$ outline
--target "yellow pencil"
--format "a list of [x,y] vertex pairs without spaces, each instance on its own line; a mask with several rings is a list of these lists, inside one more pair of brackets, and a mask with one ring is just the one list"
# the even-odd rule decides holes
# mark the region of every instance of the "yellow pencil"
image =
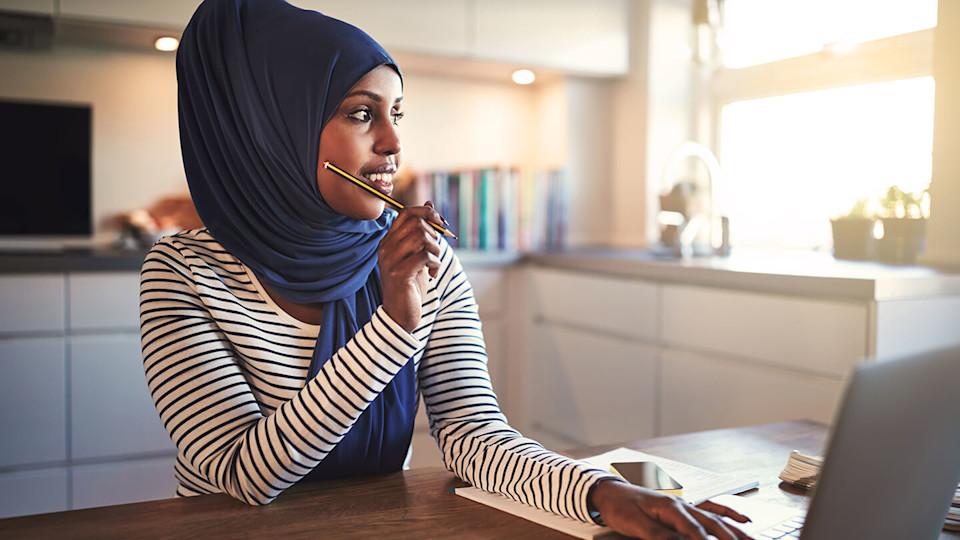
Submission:
[[[374,188],[357,178],[339,168],[328,161],[324,161],[324,168],[328,169],[365,190],[376,196],[398,211],[404,209],[404,205],[387,195]],[[442,225],[428,221],[430,225],[443,235],[457,239],[458,237]]]

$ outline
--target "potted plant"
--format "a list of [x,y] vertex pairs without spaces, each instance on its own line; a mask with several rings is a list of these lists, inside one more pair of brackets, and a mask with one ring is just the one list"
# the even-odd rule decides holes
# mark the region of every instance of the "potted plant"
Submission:
[[881,200],[883,233],[878,248],[880,261],[898,264],[914,264],[918,255],[924,251],[926,226],[926,202],[928,195],[928,189],[915,193],[907,192],[896,186],[891,186],[887,191],[885,197]]
[[869,199],[862,198],[857,200],[847,215],[831,219],[831,225],[833,236],[833,243],[834,257],[838,259],[865,260],[870,260],[874,258],[876,241],[874,237],[874,231],[876,219],[872,217],[869,211]]

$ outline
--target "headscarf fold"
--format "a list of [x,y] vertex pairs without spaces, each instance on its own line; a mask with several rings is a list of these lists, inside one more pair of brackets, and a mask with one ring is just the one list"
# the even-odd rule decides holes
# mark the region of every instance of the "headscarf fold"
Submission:
[[[178,97],[182,155],[189,188],[200,218],[218,242],[254,272],[262,284],[293,303],[324,303],[321,327],[310,371],[310,377],[369,321],[382,300],[376,249],[396,215],[391,209],[372,221],[356,220],[339,214],[323,200],[316,180],[320,133],[351,88],[373,69],[384,64],[400,71],[392,57],[366,33],[344,22],[276,0],[204,0],[184,31],[177,55]],[[409,444],[416,398],[412,361],[408,363],[320,465],[314,478],[376,473],[400,468]]]

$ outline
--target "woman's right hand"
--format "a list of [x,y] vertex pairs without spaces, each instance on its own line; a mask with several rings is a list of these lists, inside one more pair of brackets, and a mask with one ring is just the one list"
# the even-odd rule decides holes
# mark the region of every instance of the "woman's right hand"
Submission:
[[420,322],[422,302],[427,290],[429,277],[435,278],[440,266],[438,234],[426,221],[441,222],[440,217],[428,201],[424,207],[407,207],[401,211],[380,243],[378,250],[379,264],[383,294],[383,307],[390,317],[408,332],[412,333]]

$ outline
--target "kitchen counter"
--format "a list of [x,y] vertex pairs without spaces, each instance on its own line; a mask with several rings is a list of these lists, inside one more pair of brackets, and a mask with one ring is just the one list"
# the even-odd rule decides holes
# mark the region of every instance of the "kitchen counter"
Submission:
[[[103,248],[77,248],[53,250],[22,250],[0,251],[0,274],[52,273],[98,271],[139,271],[148,250]],[[514,252],[493,252],[463,251],[459,253],[463,265],[471,269],[504,266],[516,263],[522,259],[524,255]]]
[[0,274],[51,273],[97,271],[139,271],[146,254],[146,250],[130,250],[105,248],[70,248],[58,250],[0,251]]
[[577,249],[563,252],[526,255],[523,260],[533,265],[662,282],[679,283],[748,291],[777,293],[820,298],[844,298],[858,300],[893,300],[960,295],[960,270],[942,270],[919,266],[897,266],[873,262],[836,260],[828,253],[792,251],[753,251],[739,250],[728,257],[695,257],[686,259],[666,258],[645,250]]
[[[753,251],[739,250],[729,257],[697,257],[686,259],[666,258],[652,251],[584,248],[550,253],[520,254],[512,252],[496,252],[458,251],[464,266],[470,269],[500,267],[521,263],[537,266],[664,282],[822,298],[844,298],[858,300],[890,300],[960,295],[960,270],[942,270],[919,266],[897,266],[871,262],[837,260],[827,253],[791,251]],[[146,252],[142,250],[123,250],[99,248],[46,251],[0,252],[0,274],[93,271],[139,271]]]

